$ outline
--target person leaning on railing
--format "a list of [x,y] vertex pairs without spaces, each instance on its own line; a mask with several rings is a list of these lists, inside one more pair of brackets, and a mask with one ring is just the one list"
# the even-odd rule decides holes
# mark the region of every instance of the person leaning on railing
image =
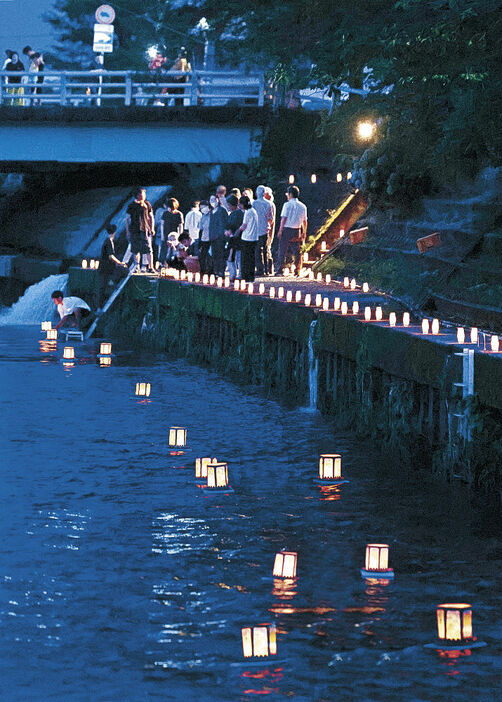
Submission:
[[[183,72],[187,74],[191,72],[191,65],[187,58],[187,52],[185,47],[181,47],[180,51],[176,60],[169,72]],[[168,91],[172,94],[181,95],[182,97],[174,99],[174,105],[183,105],[184,101],[185,87],[181,88],[173,88]],[[182,83],[188,82],[190,76],[177,75],[172,77],[173,82]]]
[[22,62],[20,61],[18,53],[14,51],[7,50],[6,53],[8,58],[4,66],[4,70],[13,74],[8,76],[6,79],[7,88],[6,92],[11,95],[20,96],[20,97],[9,99],[9,105],[23,105],[24,101],[22,97],[24,94],[24,89],[21,76],[15,74],[20,72],[24,72],[25,68]]

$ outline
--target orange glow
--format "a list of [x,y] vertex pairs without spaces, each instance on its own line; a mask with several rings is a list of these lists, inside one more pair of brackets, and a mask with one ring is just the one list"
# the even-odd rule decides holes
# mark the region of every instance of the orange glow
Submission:
[[388,570],[389,566],[388,564],[389,550],[388,544],[367,544],[366,548],[365,569],[369,571],[379,571]]
[[99,365],[103,367],[111,366],[112,362],[112,360],[110,356],[99,357]]
[[472,609],[471,605],[463,603],[451,603],[438,605],[437,610],[437,620],[438,638],[447,641],[461,641],[473,639],[472,620]]
[[55,329],[47,329],[46,332],[46,339],[52,341],[57,340],[58,336],[58,331]]
[[341,455],[337,454],[322,454],[319,459],[319,479],[336,479],[341,478]]

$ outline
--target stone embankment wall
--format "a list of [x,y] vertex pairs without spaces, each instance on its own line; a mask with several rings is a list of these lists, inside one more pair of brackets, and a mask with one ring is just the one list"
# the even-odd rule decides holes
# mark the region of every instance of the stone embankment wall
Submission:
[[[98,336],[127,339],[128,343],[167,352],[216,369],[243,383],[260,386],[274,397],[303,406],[309,402],[309,338],[316,360],[317,408],[325,415],[389,452],[393,460],[427,468],[449,479],[457,478],[499,496],[501,492],[502,424],[502,360],[493,354],[475,354],[475,395],[463,401],[454,382],[462,382],[462,359],[455,355],[455,347],[435,342],[432,338],[415,335],[308,307],[212,287],[138,276],[132,278],[98,328]],[[70,269],[70,292],[89,298],[96,290],[96,277],[89,271]]]

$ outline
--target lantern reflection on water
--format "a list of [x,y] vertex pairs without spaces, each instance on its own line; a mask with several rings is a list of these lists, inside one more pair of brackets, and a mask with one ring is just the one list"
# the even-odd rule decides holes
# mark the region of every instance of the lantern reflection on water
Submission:
[[273,576],[283,578],[295,578],[297,569],[297,552],[288,552],[284,551],[276,554],[273,569]]
[[186,445],[187,430],[182,427],[171,427],[169,430],[169,435],[168,444],[170,448],[184,448]]
[[100,356],[99,359],[99,364],[102,368],[103,367],[111,366],[112,362],[112,360],[111,356]]
[[241,629],[242,638],[243,652],[244,658],[259,658],[277,655],[277,646],[276,629],[274,624],[263,624],[255,627],[246,627]]
[[321,454],[319,458],[319,477],[315,479],[315,482],[324,485],[329,484],[334,485],[347,482],[342,476],[342,458],[340,454]]
[[382,577],[386,579],[390,579],[394,577],[394,570],[388,566],[389,560],[389,548],[388,544],[367,544],[365,558],[365,567],[361,571],[361,576],[376,578]]

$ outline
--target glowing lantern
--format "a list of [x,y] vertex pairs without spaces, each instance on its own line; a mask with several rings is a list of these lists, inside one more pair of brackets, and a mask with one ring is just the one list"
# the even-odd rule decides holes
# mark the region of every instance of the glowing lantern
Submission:
[[317,182],[317,178],[316,174],[312,174],[311,177],[311,183],[314,184]]
[[341,302],[340,298],[339,297],[335,297],[333,305],[334,310],[336,311],[340,310]]
[[284,289],[281,285],[278,289],[277,293],[277,297],[280,299],[282,299],[284,296]]
[[342,476],[342,459],[340,454],[322,454],[319,458],[319,477],[314,481],[323,484],[337,484],[346,482]]
[[350,172],[347,172],[347,180],[351,180],[352,178],[352,172],[348,171]]
[[317,282],[322,282],[322,273],[318,273],[317,276]]
[[295,293],[295,302],[297,303],[301,302],[301,299],[302,295],[301,291],[297,290]]
[[375,317],[376,321],[381,321],[383,316],[382,306],[377,306],[375,312]]
[[273,569],[273,576],[281,578],[295,578],[297,570],[297,552],[289,552],[283,551],[276,554],[275,557]]
[[260,283],[259,286],[259,294],[264,294],[265,290],[265,285],[262,283]]
[[492,352],[499,352],[499,345],[500,347],[499,341],[499,337],[495,335],[493,335],[492,334],[490,343]]
[[240,289],[240,282],[239,280],[235,280],[234,283],[234,291],[239,291]]
[[90,269],[94,269],[95,267],[95,260],[93,259],[91,259],[89,263],[89,265]]
[[186,446],[187,429],[180,427],[171,427],[169,430],[169,435],[168,444],[170,448],[182,448]]
[[350,283],[350,288],[351,290],[355,290],[356,286],[356,280],[353,278]]
[[47,340],[57,340],[58,336],[58,331],[55,329],[47,329],[46,332],[46,336]]
[[331,276],[330,274],[326,274],[325,280],[326,284],[330,284],[331,282]]
[[205,457],[201,458],[195,458],[195,475],[196,479],[202,478],[207,479],[207,468],[209,464],[217,462],[215,458],[211,459],[210,457]]
[[364,282],[362,286],[362,292],[364,293],[368,293],[369,291],[369,286],[367,282]]
[[314,272],[311,270],[310,270],[308,275],[308,279],[311,281],[313,281],[315,276],[314,277]]
[[103,356],[99,357],[99,365],[103,367],[107,366],[111,366],[112,360],[111,356]]
[[240,285],[240,290],[244,292],[245,291],[246,291],[247,284],[245,280],[241,280]]
[[107,342],[102,342],[100,345],[100,352],[99,350],[100,355],[110,355],[112,351],[112,344]]
[[439,333],[440,326],[439,321],[438,319],[433,319],[432,321],[431,330],[433,335],[438,335]]
[[209,283],[210,285],[214,285],[215,283],[215,275],[213,274],[211,274],[209,278]]
[[345,230],[344,229],[340,229],[339,232],[339,238],[343,238],[345,234]]
[[478,342],[478,328],[474,327],[472,327],[470,333],[470,337],[471,343],[477,344]]
[[286,302],[292,302],[292,291],[290,290],[289,289],[286,293]]
[[451,604],[442,604],[437,606],[437,622],[438,638],[446,643],[451,642],[465,642],[473,639],[472,620],[472,609],[471,605],[463,603],[453,603]]
[[308,256],[308,252],[304,252],[303,256],[303,260],[306,264],[307,263],[309,259]]
[[101,261],[97,260],[95,262],[95,268],[96,270],[99,269],[100,262]]
[[151,383],[140,382],[136,384],[136,388],[135,392],[136,396],[149,397],[151,392]]
[[359,313],[359,303],[358,301],[354,301],[352,307],[352,314],[354,315],[358,315]]
[[337,177],[336,178],[337,182],[342,182],[342,178],[343,179],[342,173],[337,173]]
[[225,288],[229,288],[230,286],[230,280],[228,276],[226,276],[224,280],[224,286]]
[[[180,271],[176,269],[175,268],[172,272],[173,277],[174,275],[175,280],[179,280],[180,278]],[[214,284],[214,276],[212,276],[213,280],[211,284]]]
[[349,278],[350,277],[346,277],[348,276],[344,277],[343,284],[344,288],[348,288],[350,283]]
[[292,264],[291,265],[291,273],[293,276],[296,269],[296,267],[294,263]]
[[88,261],[85,259],[83,259],[81,263],[82,270],[83,269],[87,269],[88,265]]
[[371,308],[370,306],[366,306],[365,308],[364,315],[365,321],[370,321],[371,319]]
[[241,632],[244,658],[259,658],[277,655],[277,646],[276,629],[274,624],[264,624],[259,626],[242,628]]
[[[283,273],[284,277],[288,277],[290,273],[289,267],[285,267],[283,271]],[[308,261],[308,258],[307,259]]]
[[464,328],[460,327],[458,328],[457,329],[457,343],[460,344],[464,344],[465,342],[465,332]]
[[222,288],[223,286],[223,279],[220,277],[218,277],[217,280],[217,286],[218,288]]
[[209,283],[209,278],[208,274],[204,274],[202,278],[202,282],[205,286],[206,285]]
[[326,241],[323,240],[321,243],[321,252],[326,252],[327,250],[327,245]]
[[305,297],[305,306],[310,306],[311,302],[311,296],[310,294],[306,294]]
[[248,282],[247,290],[248,294],[252,295],[253,293],[254,295],[254,285],[251,281],[249,284]]
[[195,272],[195,281],[196,283],[200,282],[201,278],[200,272]]
[[423,319],[422,322],[422,333],[425,334],[429,334],[429,320],[427,319]]
[[289,177],[288,182],[289,180],[289,184],[294,184],[295,180],[295,176],[292,174],[290,174]]
[[322,304],[322,295],[320,294],[316,294],[315,301],[315,305],[316,307],[320,307]]
[[365,577],[377,577],[382,576],[388,579],[394,577],[394,573],[393,569],[389,568],[389,548],[388,544],[366,544],[365,565],[364,569],[361,569],[361,574]]
[[[187,272],[184,270],[183,269],[180,273],[180,276],[181,280],[185,280],[187,275]],[[218,286],[221,287],[221,285]],[[220,278],[219,280],[221,280]]]
[[322,304],[323,310],[328,311],[329,309],[329,299],[328,297],[324,297],[323,300],[323,306]]
[[41,323],[41,331],[46,331],[52,329],[52,322],[50,321],[45,321]]
[[273,286],[271,286],[269,290],[269,297],[273,299],[274,297],[275,299],[275,287]]
[[341,304],[341,308],[340,310],[342,315],[346,315],[348,312],[348,305],[346,301],[343,301]]
[[410,323],[410,315],[408,312],[404,312],[403,314],[402,321],[403,327],[409,327]]
[[396,326],[396,314],[393,312],[392,311],[389,315],[389,326],[394,327]]
[[228,467],[227,463],[221,462],[212,462],[207,464],[207,488],[213,489],[224,488],[228,488]]
[[71,347],[67,346],[69,347],[64,347],[63,352],[63,359],[68,360],[74,360],[75,356],[75,354],[74,347]]

